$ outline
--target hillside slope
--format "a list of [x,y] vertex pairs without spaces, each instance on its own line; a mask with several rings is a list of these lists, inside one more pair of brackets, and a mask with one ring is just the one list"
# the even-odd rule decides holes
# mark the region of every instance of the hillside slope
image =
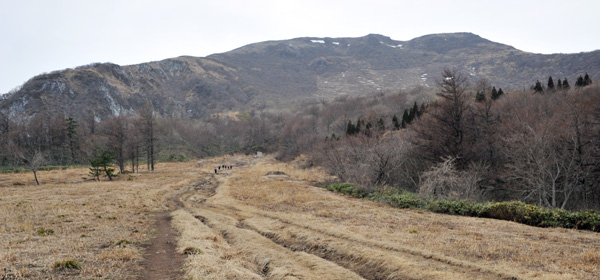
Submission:
[[444,67],[456,68],[470,74],[472,79],[487,78],[497,87],[522,89],[534,83],[536,79],[544,79],[550,76],[570,79],[572,84],[577,76],[589,72],[593,81],[600,77],[600,51],[586,53],[541,55],[523,52],[509,46],[489,41],[471,33],[454,33],[429,35],[406,41],[397,41],[385,36],[373,34],[357,38],[300,38],[251,44],[229,52],[209,56],[205,58],[181,57],[129,66],[121,66],[108,63],[96,64],[39,75],[26,82],[18,92],[1,97],[0,109],[9,109],[12,114],[27,116],[43,110],[50,110],[79,118],[92,113],[96,119],[105,119],[111,116],[132,113],[150,99],[161,115],[181,118],[201,118],[217,112],[256,109],[276,109],[292,107],[307,101],[327,100],[342,95],[363,95],[371,92],[435,86],[435,80]]

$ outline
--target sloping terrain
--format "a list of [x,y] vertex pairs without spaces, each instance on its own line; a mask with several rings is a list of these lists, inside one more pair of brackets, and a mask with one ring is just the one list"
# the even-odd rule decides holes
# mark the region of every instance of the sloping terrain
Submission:
[[397,41],[385,36],[373,34],[357,38],[304,38],[256,43],[228,52],[209,56],[205,58],[181,57],[129,66],[121,66],[109,63],[89,65],[37,76],[25,83],[19,91],[0,98],[0,109],[8,110],[15,115],[27,116],[45,110],[60,112],[78,119],[89,117],[104,119],[115,115],[132,113],[149,100],[163,116],[182,118],[200,118],[224,111],[237,111],[253,109],[279,110],[296,106],[305,102],[326,100],[342,95],[361,95],[381,91],[394,91],[416,87],[433,88],[443,68],[455,68],[469,74],[472,79],[487,78],[497,87],[518,89],[529,88],[537,79],[568,78],[573,85],[577,76],[588,72],[594,81],[600,77],[600,51],[586,53],[541,55],[523,52],[512,47],[490,41],[469,33],[428,35],[407,41]]
[[[537,228],[504,221],[442,215],[416,210],[404,210],[339,195],[311,185],[331,178],[317,170],[301,170],[294,165],[277,162],[270,157],[260,158],[234,156],[204,160],[197,163],[159,164],[155,172],[123,176],[116,181],[80,181],[87,171],[83,168],[40,173],[41,187],[31,185],[31,174],[0,174],[0,218],[4,225],[0,230],[0,277],[21,277],[29,279],[107,278],[116,279],[140,279],[149,275],[142,273],[144,252],[155,235],[160,234],[152,220],[157,217],[153,212],[169,211],[172,226],[178,233],[176,254],[185,256],[185,265],[163,269],[173,272],[161,275],[175,275],[180,269],[185,272],[184,279],[596,279],[600,272],[600,234],[592,232],[563,229]],[[56,261],[74,260],[81,265],[81,269],[63,269],[54,265]],[[213,172],[214,166],[230,163],[234,168]]]

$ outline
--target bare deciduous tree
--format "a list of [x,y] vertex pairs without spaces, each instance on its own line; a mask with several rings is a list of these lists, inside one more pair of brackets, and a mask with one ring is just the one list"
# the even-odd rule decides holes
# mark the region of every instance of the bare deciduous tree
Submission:
[[126,150],[128,141],[128,130],[127,132],[128,123],[126,117],[122,116],[117,116],[105,122],[105,133],[108,137],[108,146],[113,153],[114,159],[117,163],[121,174],[125,171],[125,162],[127,158]]
[[16,151],[17,155],[28,168],[33,172],[36,184],[40,185],[37,175],[38,170],[46,161],[43,153],[37,149],[32,150],[25,150],[27,151],[18,150]]
[[470,199],[477,200],[481,198],[483,193],[483,188],[481,182],[485,176],[483,174],[487,169],[486,164],[470,164],[470,168],[465,170],[460,171],[456,169],[456,158],[448,157],[422,174],[421,183],[419,189],[419,193],[423,195],[435,198],[458,199]]
[[147,164],[148,170],[154,171],[154,153],[156,137],[155,133],[156,129],[156,118],[153,106],[151,102],[147,102],[138,112],[138,127],[141,135],[144,142],[145,150],[147,154]]

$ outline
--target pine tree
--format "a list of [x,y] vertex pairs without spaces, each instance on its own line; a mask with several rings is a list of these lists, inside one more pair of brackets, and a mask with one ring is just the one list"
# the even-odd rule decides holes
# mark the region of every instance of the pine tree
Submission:
[[380,118],[377,123],[377,128],[380,132],[384,132],[385,130],[385,124],[382,118]]
[[75,160],[75,156],[76,140],[77,132],[76,128],[78,127],[78,123],[71,117],[69,117],[65,120],[66,124],[67,136],[69,140],[69,145],[71,156],[71,162],[72,164]]
[[534,91],[538,93],[540,93],[544,91],[542,86],[539,80],[537,80],[535,86],[533,88]]
[[367,124],[365,126],[364,134],[368,137],[370,137],[372,135],[371,130],[373,126],[371,123],[372,122],[367,122]]
[[407,123],[412,123],[412,122],[415,118],[415,114],[416,114],[414,110],[414,107],[413,107],[409,110]]
[[396,115],[393,115],[392,122],[395,130],[399,130],[401,126],[398,119]]
[[558,79],[557,82],[557,90],[562,90],[562,83],[561,79]]
[[495,86],[492,88],[491,95],[492,100],[495,100],[497,95],[498,95],[497,89],[495,87]]
[[584,86],[584,78],[580,75],[577,79],[575,85],[576,88],[579,88]]
[[570,86],[568,82],[567,78],[564,78],[562,85],[562,89],[567,90],[571,87]]
[[346,135],[354,135],[355,131],[355,126],[353,125],[351,120],[349,120],[347,126]]
[[411,121],[418,118],[420,114],[419,112],[419,108],[416,101],[415,103],[414,101],[414,104],[411,110],[412,114],[412,119]]
[[589,73],[586,73],[583,81],[583,86],[587,86],[592,84],[592,81],[588,74]]
[[365,126],[364,120],[361,120],[360,117],[357,121],[356,129],[355,130],[355,134],[359,134],[363,129]]
[[483,92],[477,92],[475,97],[475,101],[478,102],[484,102],[486,100],[486,96],[485,95]]
[[111,151],[103,149],[99,147],[96,147],[92,155],[92,157],[89,161],[91,166],[89,175],[95,176],[98,181],[100,175],[104,172],[110,181],[114,175],[115,176],[114,172],[115,170],[112,166],[113,156]]
[[[402,116],[402,121],[406,126],[406,124],[410,124],[410,118],[409,114],[407,110],[404,110],[403,117]],[[404,125],[403,128],[405,127]]]
[[553,91],[555,87],[552,77],[550,76],[548,80],[547,87],[547,89],[551,91],[552,89]]
[[501,88],[500,87],[498,91],[495,91],[495,87],[494,90],[492,92],[491,98],[492,100],[496,100],[498,99],[504,94]]

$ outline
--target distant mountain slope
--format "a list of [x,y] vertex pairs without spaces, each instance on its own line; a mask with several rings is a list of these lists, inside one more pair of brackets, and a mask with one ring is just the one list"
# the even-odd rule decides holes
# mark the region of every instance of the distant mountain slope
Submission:
[[209,56],[205,58],[181,57],[134,65],[96,64],[40,75],[31,79],[17,92],[0,100],[0,109],[9,107],[12,113],[27,116],[43,110],[61,111],[70,116],[81,117],[85,114],[93,114],[99,120],[115,115],[132,113],[150,99],[161,114],[168,116],[198,118],[221,111],[289,107],[304,101],[327,99],[344,94],[359,95],[378,91],[404,89],[420,86],[432,87],[444,67],[458,68],[471,76],[473,81],[484,76],[495,85],[504,88],[527,88],[538,79],[567,77],[573,85],[577,76],[588,72],[594,81],[600,76],[600,51],[586,53],[545,55],[522,52],[510,46],[492,42],[470,33],[428,35],[407,41],[397,41],[381,35],[372,34],[357,38],[300,38],[251,44],[229,52]]

